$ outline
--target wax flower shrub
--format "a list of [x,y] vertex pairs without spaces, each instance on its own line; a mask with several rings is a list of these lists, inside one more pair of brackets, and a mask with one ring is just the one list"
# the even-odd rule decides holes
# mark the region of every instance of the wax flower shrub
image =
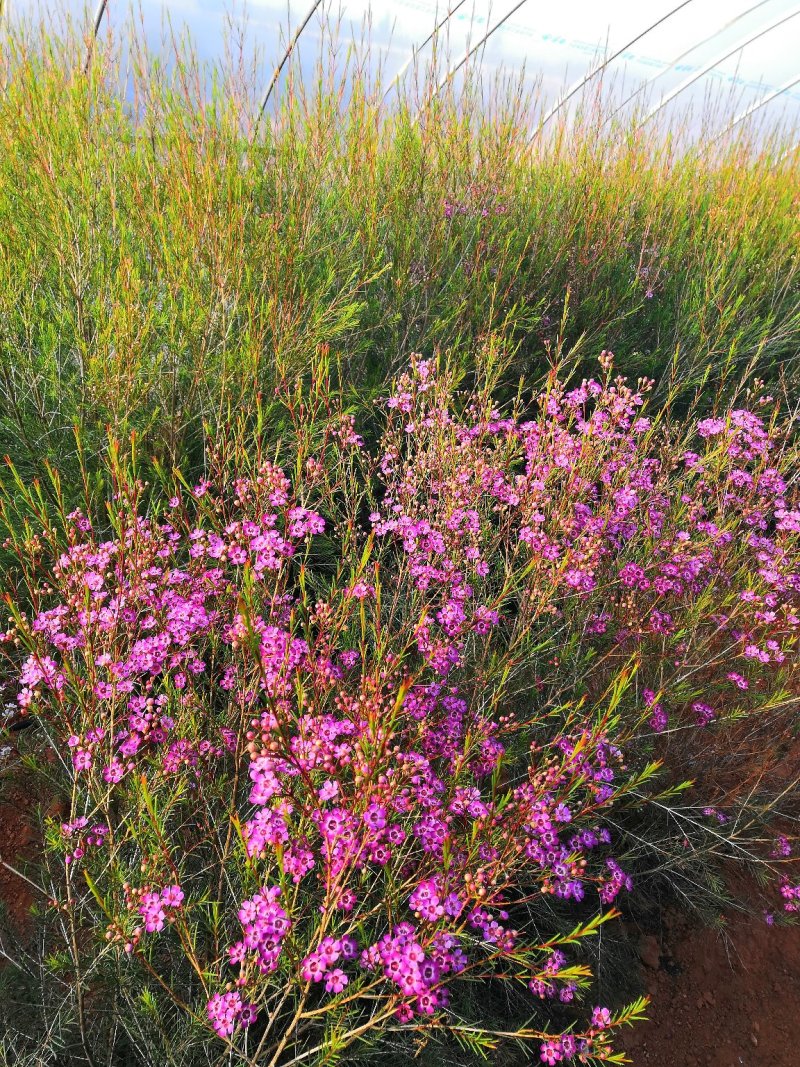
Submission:
[[[178,478],[163,496],[145,485],[135,459],[110,455],[111,492],[105,516],[90,505],[51,520],[36,487],[17,486],[25,521],[3,510],[19,568],[4,647],[19,674],[18,703],[48,741],[69,811],[47,829],[50,907],[57,913],[83,1051],[113,1063],[116,1055],[168,1055],[159,1035],[186,1024],[193,1062],[310,1063],[439,1041],[458,1042],[464,1056],[519,1042],[543,1062],[621,1062],[613,1031],[642,1015],[642,1001],[617,1011],[591,1001],[591,974],[582,951],[633,887],[625,859],[624,814],[654,797],[652,751],[687,732],[704,737],[787,712],[796,629],[798,513],[792,485],[793,446],[768,401],[682,429],[644,414],[648,381],[630,388],[603,354],[600,379],[569,388],[553,374],[533,404],[494,408],[491,378],[462,397],[449,370],[416,357],[385,404],[386,429],[373,456],[322,374],[285,398],[292,442],[269,455],[235,433],[209,444],[207,477],[192,487]],[[764,858],[789,909],[798,901],[788,852]],[[707,835],[744,851],[759,846],[738,828],[734,838],[709,815]],[[101,975],[113,986],[115,1028],[98,988]],[[511,1018],[493,1026],[485,1006],[504,1000]]]
[[[603,352],[600,378],[569,386],[552,373],[531,416],[521,405],[506,413],[493,408],[490,393],[467,403],[463,415],[456,415],[450,386],[424,360],[407,373],[389,404],[392,412],[382,465],[388,489],[374,528],[400,537],[418,586],[436,590],[438,622],[460,626],[476,577],[487,572],[489,558],[505,576],[474,616],[499,613],[505,671],[523,701],[533,689],[543,704],[558,707],[568,695],[595,702],[627,666],[635,668],[621,734],[665,761],[674,775],[688,774],[702,786],[694,802],[669,809],[669,817],[693,880],[698,876],[692,856],[718,850],[726,856],[774,855],[775,830],[767,826],[797,815],[797,781],[787,757],[796,747],[798,694],[797,641],[800,622],[800,511],[796,422],[757,382],[712,417],[677,419],[668,405],[646,414],[649,379],[632,386],[613,372],[613,353]],[[429,567],[431,550],[458,543],[437,570]],[[480,559],[478,541],[493,545]],[[787,877],[778,876],[785,900]]]
[[476,609],[490,622],[514,594],[509,645],[535,621],[549,620],[566,641],[577,636],[603,664],[631,655],[640,661],[641,706],[655,735],[665,733],[674,721],[708,725],[736,704],[742,712],[752,706],[743,695],[792,685],[799,612],[800,575],[797,452],[790,419],[781,422],[777,404],[768,396],[752,397],[754,410],[738,407],[684,427],[670,419],[668,409],[651,418],[642,413],[651,382],[643,379],[634,390],[622,378],[610,379],[613,356],[602,354],[607,381],[586,381],[569,390],[553,376],[541,396],[534,419],[469,404],[465,417],[455,418],[450,409],[450,386],[440,384],[425,361],[403,378],[389,404],[392,413],[381,468],[387,488],[380,510],[370,517],[377,533],[399,538],[417,588],[434,590],[439,605],[438,624],[458,634],[474,597],[470,582],[490,574],[489,555],[505,578],[496,587],[497,604]]
[[[641,1013],[641,1003],[613,1015],[603,1005],[582,1012],[562,1031],[551,1027],[547,1004],[575,1001],[590,976],[572,949],[612,913],[609,906],[628,883],[601,817],[629,778],[619,750],[603,725],[576,719],[539,742],[532,740],[526,722],[492,715],[470,692],[466,634],[483,640],[500,620],[495,610],[481,605],[461,624],[427,617],[431,599],[391,537],[364,533],[359,554],[342,560],[333,578],[311,574],[314,538],[339,536],[322,513],[346,480],[325,484],[360,446],[346,421],[335,433],[339,458],[297,485],[267,459],[230,481],[220,471],[148,518],[141,513],[142,484],[117,470],[108,535],[100,535],[84,512],[66,517],[66,543],[46,579],[36,568],[30,619],[17,612],[8,638],[31,647],[20,673],[19,704],[43,723],[70,779],[70,812],[48,841],[63,873],[57,905],[81,954],[115,956],[122,989],[137,974],[149,996],[162,995],[241,1058],[261,1064],[315,1060],[382,1031],[451,1032],[467,1045],[494,1040],[461,1006],[476,983],[510,982],[526,992],[528,1022],[513,1032],[548,1060],[610,1058],[613,1028]],[[556,923],[539,902],[550,896],[564,903],[592,900],[589,919]],[[44,540],[19,543],[35,564],[44,559]],[[88,1022],[87,1045],[102,1040]]]

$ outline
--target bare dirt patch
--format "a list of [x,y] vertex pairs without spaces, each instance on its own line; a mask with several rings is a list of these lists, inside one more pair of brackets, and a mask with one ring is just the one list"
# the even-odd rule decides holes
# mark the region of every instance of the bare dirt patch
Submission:
[[635,1067],[797,1067],[800,1062],[800,926],[772,927],[755,918],[741,916],[728,919],[723,932],[691,925],[680,916],[668,915],[660,936],[649,935],[641,940],[640,951],[644,984],[652,998],[648,1022],[624,1033],[624,1047]]

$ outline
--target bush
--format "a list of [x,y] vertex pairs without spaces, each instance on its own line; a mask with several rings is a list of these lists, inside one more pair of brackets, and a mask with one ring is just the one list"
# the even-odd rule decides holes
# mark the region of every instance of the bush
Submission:
[[[649,380],[630,388],[603,352],[601,376],[571,388],[552,373],[535,403],[496,408],[494,377],[460,393],[456,370],[416,357],[391,392],[379,449],[367,449],[322,364],[283,401],[293,432],[276,453],[232,430],[208,444],[206,477],[148,493],[136,457],[112,448],[107,515],[90,506],[52,518],[20,480],[5,512],[19,579],[4,647],[20,671],[19,705],[40,724],[55,759],[47,771],[69,800],[66,819],[48,823],[47,858],[61,954],[55,964],[75,1013],[73,1032],[91,1062],[174,1062],[311,1063],[379,1051],[411,1054],[414,1041],[457,1043],[465,1056],[530,1043],[542,1061],[614,1061],[612,1032],[642,1014],[642,1000],[617,1011],[577,1007],[591,989],[591,972],[580,953],[629,887],[630,821],[669,804],[676,791],[653,784],[662,756],[677,770],[701,747],[735,749],[766,724],[784,730],[795,707],[799,574],[796,444],[774,401],[756,392],[691,426],[645,412]],[[790,912],[800,896],[782,856],[769,857],[760,824],[743,818],[753,794],[731,792],[727,810],[676,807],[677,839],[751,860],[772,873]]]
[[107,425],[123,440],[132,430],[167,464],[200,470],[204,421],[219,429],[240,406],[252,409],[256,392],[268,397],[282,376],[308,371],[310,353],[325,342],[342,358],[348,379],[371,398],[379,395],[409,350],[450,352],[469,368],[487,335],[500,334],[515,356],[507,380],[540,375],[558,351],[582,361],[603,346],[616,349],[632,373],[656,376],[664,393],[676,382],[689,400],[702,383],[734,380],[752,364],[762,375],[797,374],[800,330],[796,211],[799,181],[792,157],[780,158],[797,136],[748,130],[709,147],[692,146],[685,129],[613,117],[612,93],[596,104],[594,82],[577,112],[562,111],[530,145],[526,142],[542,115],[538,104],[510,77],[499,86],[455,81],[416,117],[442,71],[425,67],[391,92],[367,75],[368,54],[339,55],[335,30],[323,26],[320,69],[309,79],[291,62],[258,129],[255,118],[273,63],[229,64],[211,72],[174,40],[152,55],[132,25],[97,45],[89,78],[81,75],[86,43],[78,32],[53,41],[33,26],[12,30],[2,53],[0,108],[0,454],[9,453],[28,476],[48,457],[78,481],[71,427],[79,423],[88,455],[103,449]]

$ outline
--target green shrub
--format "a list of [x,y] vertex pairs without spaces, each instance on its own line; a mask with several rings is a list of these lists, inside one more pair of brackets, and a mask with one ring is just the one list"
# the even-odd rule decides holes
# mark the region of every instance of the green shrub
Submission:
[[0,444],[25,470],[39,470],[44,456],[69,464],[76,422],[90,453],[103,447],[106,425],[123,437],[135,429],[154,453],[173,462],[200,461],[203,422],[218,426],[306,366],[321,343],[342,359],[346,380],[368,399],[413,351],[451,350],[470,368],[487,338],[498,335],[515,355],[507,378],[541,372],[554,357],[613,348],[632,374],[647,373],[691,396],[699,383],[754,368],[768,377],[796,372],[800,329],[797,205],[800,179],[778,136],[762,144],[745,134],[707,150],[634,117],[623,125],[589,97],[575,116],[558,115],[542,137],[525,146],[538,109],[514,82],[483,86],[472,77],[430,99],[435,68],[424,70],[397,96],[363,73],[370,66],[352,52],[334,62],[335,30],[328,30],[329,54],[308,86],[293,70],[256,131],[253,123],[266,75],[200,68],[188,45],[168,45],[166,55],[149,55],[131,27],[120,42],[99,41],[88,78],[80,73],[85,45],[76,34],[56,41],[29,27],[8,36],[0,111]]

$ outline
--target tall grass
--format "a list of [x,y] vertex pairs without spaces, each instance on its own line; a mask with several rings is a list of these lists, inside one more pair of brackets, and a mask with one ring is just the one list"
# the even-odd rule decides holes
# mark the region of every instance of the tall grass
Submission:
[[202,423],[217,424],[306,365],[317,346],[329,343],[352,381],[366,397],[415,350],[455,349],[470,360],[491,334],[515,352],[509,377],[545,368],[554,352],[593,355],[612,347],[627,371],[679,381],[689,394],[703,379],[750,367],[767,376],[798,368],[800,309],[797,213],[800,177],[781,134],[762,140],[744,123],[710,150],[692,146],[635,116],[620,123],[600,93],[587,95],[575,113],[559,113],[541,138],[527,139],[543,110],[512,78],[484,86],[471,74],[433,95],[448,61],[441,55],[389,94],[361,50],[344,51],[333,26],[324,33],[315,77],[290,66],[261,123],[255,121],[268,76],[232,45],[219,70],[204,70],[187,42],[166,41],[164,54],[150,54],[132,22],[121,40],[99,40],[85,77],[86,39],[74,28],[55,41],[33,25],[9,30],[4,47],[0,112],[0,450],[31,472],[47,457],[67,463],[77,422],[89,447],[100,448],[109,424],[118,435],[135,429],[158,455],[170,461],[199,453]]

